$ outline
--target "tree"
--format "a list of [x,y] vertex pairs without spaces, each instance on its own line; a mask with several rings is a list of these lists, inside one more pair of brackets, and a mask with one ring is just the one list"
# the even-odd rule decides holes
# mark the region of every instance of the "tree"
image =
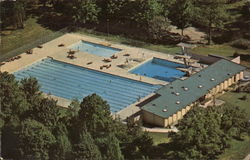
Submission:
[[100,11],[100,10],[96,4],[95,0],[75,0],[75,2],[73,8],[74,11],[73,15],[73,19],[76,24],[84,24],[88,22],[90,23],[94,22],[97,23],[98,21],[98,15]]
[[177,1],[178,0],[160,0],[161,5],[162,3],[163,9],[163,16],[166,18],[168,18],[170,11],[172,7]]
[[39,0],[43,5],[43,7],[45,7],[47,3],[48,3],[52,0]]
[[100,16],[106,19],[114,20],[118,19],[116,20],[122,19],[120,18],[124,16],[123,14],[122,11],[123,10],[125,6],[128,2],[127,0],[118,0],[120,1],[114,0],[98,0],[97,3],[97,5],[101,8],[101,12]]
[[25,7],[25,11],[28,7],[29,8],[33,7],[39,3],[39,0],[20,0],[24,5]]
[[232,106],[226,105],[228,106],[222,106],[221,108],[222,112],[221,117],[221,128],[223,129],[224,133],[228,134],[230,137],[234,137],[238,139],[241,139],[242,132],[243,133],[247,132],[247,115],[245,111],[240,109],[239,107]]
[[194,12],[193,0],[179,0],[175,2],[171,9],[170,15],[173,25],[177,26],[177,28],[181,29],[182,32],[181,33],[182,37],[184,35],[183,33],[184,29],[190,26],[190,23],[192,19]]
[[112,160],[114,159],[119,160],[123,160],[124,158],[121,151],[120,144],[119,140],[116,138],[115,134],[111,133],[108,133],[98,137],[95,141],[99,148],[101,153],[104,160]]
[[41,94],[43,94],[39,91],[40,87],[37,80],[35,79],[37,78],[25,78],[20,81],[20,89],[24,92],[26,97],[25,98],[29,103],[33,103],[41,101],[38,99],[41,99]]
[[15,77],[12,75],[10,75],[6,72],[0,72],[0,89],[1,87],[0,94],[1,106],[1,110],[4,115],[4,119],[6,122],[14,120],[19,121],[19,118],[23,117],[31,107],[30,105],[25,98],[25,95],[20,89],[17,81],[15,81]]
[[103,99],[99,96],[95,94],[92,94],[92,95],[85,97],[80,105],[80,108],[78,116],[78,126],[82,127],[83,129],[87,129],[87,131],[91,133],[91,135],[95,138],[96,136],[106,132],[106,133],[112,131],[112,124],[113,120],[111,116],[110,110],[110,106],[108,105],[106,101],[102,100]]
[[119,141],[114,134],[109,134],[106,140],[108,141],[106,141],[106,145],[105,145],[107,150],[106,155],[106,159],[108,160],[112,160],[114,159],[119,160],[123,160],[124,158],[121,152],[120,145],[119,146]]
[[179,150],[175,152],[175,156],[176,156],[180,159],[214,159],[224,150],[227,145],[227,135],[220,129],[221,119],[221,115],[212,108],[203,109],[203,108],[196,107],[190,111],[186,114],[184,119],[179,122],[178,126],[179,132],[173,135],[173,139],[174,143],[179,147]]
[[14,29],[20,28],[24,28],[25,12],[25,5],[23,1],[19,0],[15,1],[6,1],[0,2],[1,17],[2,19],[3,17],[2,22],[4,26],[13,25]]
[[168,19],[167,19],[162,16],[157,16],[155,17],[151,20],[149,21],[148,30],[149,37],[153,37],[151,38],[156,41],[161,40],[164,35],[164,33],[168,30],[169,30],[170,23],[169,23]]
[[124,129],[120,129],[117,133],[122,132],[124,133],[118,136],[121,142],[120,143],[121,148],[122,152],[125,157],[125,159],[143,159],[143,158],[151,156],[151,158],[156,158],[152,156],[152,146],[153,148],[152,138],[148,136],[148,134],[142,131],[140,124],[139,124],[129,121],[128,120],[127,125]]
[[53,135],[55,136],[56,140],[56,141],[51,148],[50,153],[50,159],[57,160],[61,160],[70,159],[72,150],[71,142],[70,141],[68,131],[65,125],[61,122],[62,123],[58,123],[58,124],[53,130]]
[[101,154],[98,148],[95,144],[93,139],[89,132],[84,131],[80,136],[79,139],[79,143],[75,144],[73,147],[73,159],[80,159],[97,160],[101,160]]
[[149,137],[147,133],[145,133],[140,136],[136,137],[133,143],[136,147],[137,145],[138,151],[141,157],[145,156],[147,157],[153,154],[150,152],[152,151],[153,141],[151,137]]
[[40,122],[46,126],[52,129],[56,126],[59,121],[60,116],[59,118],[60,113],[59,108],[56,103],[58,102],[52,99],[47,98],[43,98],[39,103],[38,105],[34,105],[30,113],[32,118]]
[[55,138],[49,130],[42,124],[34,120],[29,120],[29,119],[22,122],[17,132],[18,138],[18,146],[17,146],[20,156],[20,158],[24,159],[28,159],[30,158],[35,160],[36,159],[42,159],[46,160],[49,159],[49,152],[50,148],[55,141]]
[[201,25],[203,25],[207,27],[208,41],[209,46],[211,43],[212,36],[212,32],[213,28],[222,28],[224,23],[228,17],[229,15],[227,12],[226,4],[226,0],[200,0],[195,2],[196,12],[197,19]]
[[155,18],[153,17],[159,16],[163,11],[163,6],[156,0],[138,0],[133,2],[134,4],[134,10],[131,15],[132,20],[134,20],[139,26],[148,28],[148,22]]

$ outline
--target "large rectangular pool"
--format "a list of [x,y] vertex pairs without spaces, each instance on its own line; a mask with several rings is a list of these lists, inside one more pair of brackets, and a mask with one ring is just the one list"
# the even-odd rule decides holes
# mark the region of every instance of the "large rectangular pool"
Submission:
[[185,68],[185,65],[183,64],[173,62],[157,58],[153,58],[153,59],[129,71],[132,73],[136,74],[153,78],[169,82],[171,82],[175,80],[184,76],[185,74],[185,73],[175,68],[181,67],[179,68]]
[[120,49],[115,48],[102,45],[89,42],[83,41],[81,41],[77,43],[72,46],[71,49],[78,50],[82,52],[88,53],[104,57],[109,57],[118,52],[122,50]]
[[38,81],[41,86],[41,91],[50,94],[68,99],[76,98],[82,101],[82,98],[94,93],[99,95],[108,102],[113,113],[119,111],[127,106],[136,102],[140,99],[152,93],[156,90],[162,86],[158,85],[153,85],[146,83],[113,75],[69,64],[48,58],[47,58],[40,61],[18,71],[14,73],[15,77],[19,80],[28,77],[35,77]]

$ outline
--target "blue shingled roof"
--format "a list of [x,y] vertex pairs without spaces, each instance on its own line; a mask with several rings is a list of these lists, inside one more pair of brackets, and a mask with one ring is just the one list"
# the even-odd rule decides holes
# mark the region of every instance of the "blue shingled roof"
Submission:
[[[153,100],[142,107],[142,110],[144,110],[157,115],[164,118],[167,118],[171,116],[192,103],[198,100],[198,99],[206,94],[213,88],[217,85],[223,82],[229,78],[242,71],[246,68],[228,60],[222,59],[204,69],[188,78],[184,80],[177,80],[159,89],[156,93],[162,95]],[[167,109],[167,111],[163,112],[164,109]]]

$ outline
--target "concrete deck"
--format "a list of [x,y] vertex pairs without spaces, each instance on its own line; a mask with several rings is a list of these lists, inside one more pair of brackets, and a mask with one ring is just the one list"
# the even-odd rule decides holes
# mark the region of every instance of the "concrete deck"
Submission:
[[[10,62],[5,62],[5,64],[0,67],[0,71],[6,71],[10,73],[17,71],[22,68],[32,64],[38,61],[47,57],[52,57],[53,59],[87,68],[120,76],[144,82],[152,84],[157,84],[166,85],[167,82],[151,78],[133,74],[127,72],[131,69],[153,58],[154,57],[168,60],[180,63],[184,63],[182,61],[174,59],[173,55],[166,54],[145,49],[119,44],[104,40],[88,36],[77,34],[66,34],[62,36],[44,44],[42,48],[33,48],[33,54],[28,54],[24,53],[20,54],[21,58]],[[99,44],[105,45],[116,48],[121,49],[121,51],[116,53],[118,57],[117,59],[112,59],[112,61],[108,63],[104,62],[104,57],[102,57],[92,54],[80,52],[79,51],[75,53],[76,59],[71,59],[67,58],[68,52],[71,46],[82,40]],[[122,115],[123,119],[124,118],[138,111],[140,109],[133,104],[116,114]],[[58,100],[58,104],[65,107],[69,105],[71,100],[63,99],[63,98],[52,96]],[[119,67],[119,65],[125,64],[127,60],[130,67],[125,69]],[[101,69],[99,67],[105,64],[111,64],[111,67],[108,69],[105,68]],[[141,62],[133,61],[133,59],[139,59],[143,61]],[[58,47],[59,44],[64,44],[64,47]],[[131,56],[124,56],[124,54],[128,54]],[[91,65],[87,63],[92,62]]]

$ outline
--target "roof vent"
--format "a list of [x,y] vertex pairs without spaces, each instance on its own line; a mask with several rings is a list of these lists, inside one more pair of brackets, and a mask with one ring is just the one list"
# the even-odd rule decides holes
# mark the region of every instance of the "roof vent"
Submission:
[[227,75],[231,75],[231,73],[227,73]]
[[178,92],[176,92],[175,95],[178,96],[181,94]]
[[167,112],[167,109],[163,109],[162,112]]
[[152,104],[152,106],[156,106],[156,104]]
[[212,78],[211,77],[211,81],[214,81],[216,79]]
[[180,104],[180,101],[176,101],[176,104]]
[[183,91],[188,91],[188,88],[186,87],[182,88],[185,90]]
[[202,88],[203,86],[202,85],[198,85],[198,88]]
[[200,77],[201,77],[201,75],[197,75]]
[[173,89],[173,86],[170,86],[170,89]]

